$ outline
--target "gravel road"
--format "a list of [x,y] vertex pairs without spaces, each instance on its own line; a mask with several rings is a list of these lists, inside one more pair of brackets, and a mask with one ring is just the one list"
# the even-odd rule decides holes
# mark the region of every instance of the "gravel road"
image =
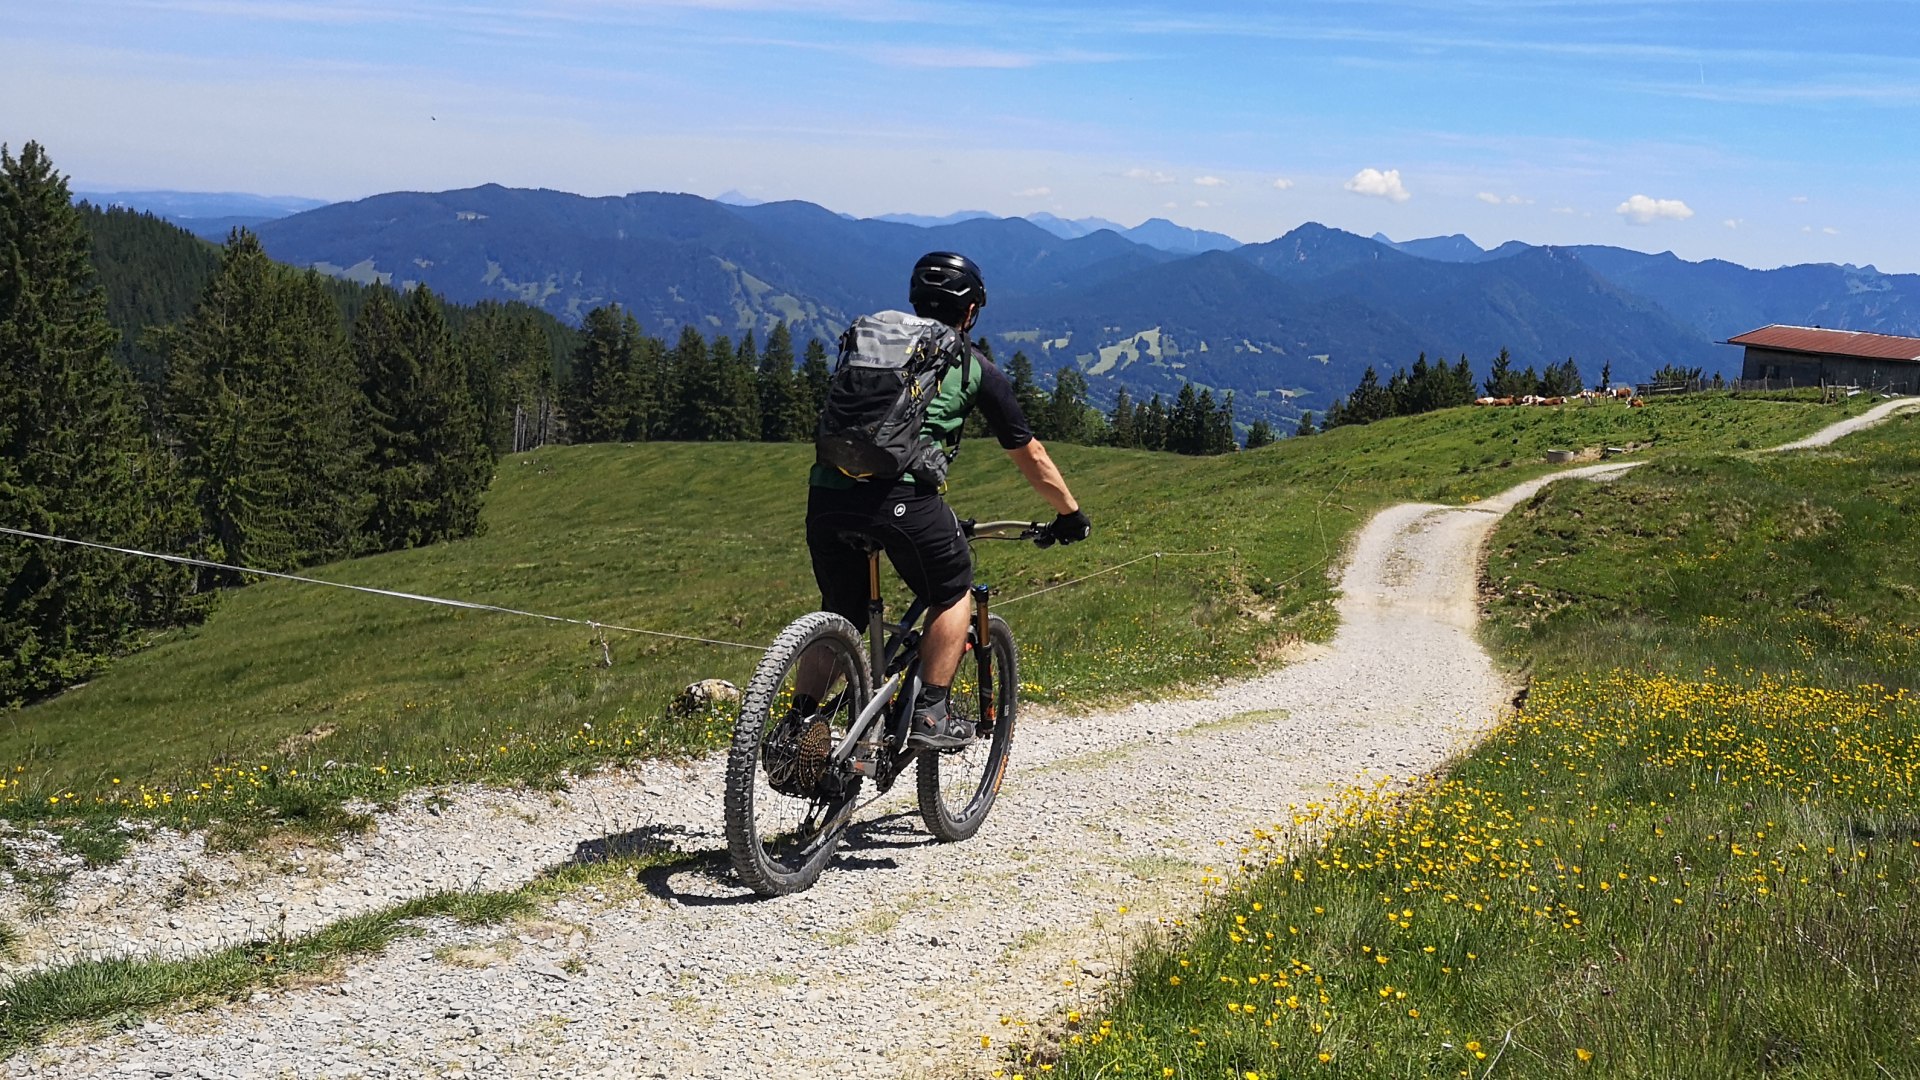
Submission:
[[[1437,768],[1493,722],[1509,691],[1474,637],[1478,550],[1499,516],[1554,479],[1609,476],[1632,465],[1611,463],[1563,471],[1467,507],[1404,504],[1379,513],[1357,537],[1341,577],[1340,628],[1330,645],[1308,649],[1286,667],[1191,700],[1148,702],[1098,716],[1025,716],[1005,788],[985,829],[964,845],[936,845],[919,826],[908,782],[866,811],[818,885],[802,895],[756,902],[724,872],[720,760],[618,771],[576,780],[565,793],[465,789],[409,802],[336,852],[290,851],[267,857],[207,856],[191,836],[148,841],[115,869],[75,874],[56,911],[30,923],[10,972],[100,955],[184,955],[281,931],[292,934],[439,889],[508,887],[613,843],[662,843],[707,856],[620,888],[584,889],[555,902],[534,922],[472,930],[443,921],[322,983],[255,995],[251,1001],[167,1017],[121,1033],[75,1036],[0,1063],[5,1076],[78,1077],[745,1076],[950,1077],[986,1075],[1011,1032],[1001,1019],[1034,1020],[1098,1000],[1142,935],[1195,907],[1253,829],[1273,825],[1286,809],[1363,776],[1401,778]],[[1838,426],[1854,430],[1910,402],[1896,402]]]

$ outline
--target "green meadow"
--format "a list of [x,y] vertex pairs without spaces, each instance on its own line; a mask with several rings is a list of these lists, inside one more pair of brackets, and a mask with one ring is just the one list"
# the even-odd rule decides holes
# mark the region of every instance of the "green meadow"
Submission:
[[[687,682],[713,677],[744,682],[756,652],[270,580],[227,594],[204,625],[164,636],[79,689],[0,717],[0,818],[57,827],[91,859],[112,858],[119,819],[188,825],[350,827],[347,799],[383,802],[415,788],[455,782],[560,783],[568,772],[640,758],[694,756],[722,744],[730,717],[673,715],[667,705]],[[1404,500],[1471,501],[1548,470],[1546,450],[1627,447],[1635,458],[1659,459],[1767,445],[1811,431],[1867,404],[1824,405],[1805,397],[1710,394],[1633,409],[1614,404],[1556,409],[1461,409],[1349,428],[1216,459],[1058,445],[1054,453],[1097,525],[1092,541],[1066,549],[982,543],[978,577],[995,585],[1021,641],[1028,698],[1071,708],[1171,692],[1269,664],[1290,640],[1326,638],[1333,626],[1329,572],[1351,532],[1380,506]],[[502,460],[486,503],[484,534],[469,540],[326,566],[309,573],[331,581],[479,602],[608,624],[757,645],[817,602],[801,535],[807,448],[756,444],[640,444],[551,448]],[[957,464],[951,499],[963,516],[1039,517],[1043,507],[989,444],[972,442]],[[1069,588],[1020,597],[1158,552],[1170,553]]]
[[1524,707],[1445,773],[1402,793],[1369,789],[1295,811],[1246,843],[1243,873],[1223,900],[1141,950],[1127,988],[1104,1012],[1014,1056],[1006,1075],[1083,1077],[1893,1077],[1920,1073],[1920,574],[1920,418],[1910,414],[1821,450],[1759,456],[1696,448],[1607,482],[1554,484],[1504,519],[1489,545],[1487,636],[1500,655],[1532,676]]

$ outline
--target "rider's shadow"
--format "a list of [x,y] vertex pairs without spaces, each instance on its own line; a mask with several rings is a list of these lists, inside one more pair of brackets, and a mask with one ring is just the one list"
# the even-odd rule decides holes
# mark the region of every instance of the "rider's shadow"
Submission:
[[[725,906],[751,902],[761,898],[742,887],[724,848],[705,848],[712,834],[678,825],[655,824],[579,842],[569,865],[591,865],[628,857],[661,857],[665,861],[637,872],[636,880],[651,896],[687,907]],[[930,846],[938,841],[916,828],[917,814],[899,812],[851,824],[825,873],[898,869],[899,861],[887,852]]]

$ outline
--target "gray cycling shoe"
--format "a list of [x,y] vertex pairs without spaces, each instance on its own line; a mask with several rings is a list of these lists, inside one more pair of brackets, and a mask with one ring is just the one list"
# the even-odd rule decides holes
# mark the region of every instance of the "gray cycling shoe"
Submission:
[[907,739],[908,745],[934,749],[946,749],[965,746],[975,739],[975,726],[970,722],[949,712],[943,702],[932,709],[915,709]]

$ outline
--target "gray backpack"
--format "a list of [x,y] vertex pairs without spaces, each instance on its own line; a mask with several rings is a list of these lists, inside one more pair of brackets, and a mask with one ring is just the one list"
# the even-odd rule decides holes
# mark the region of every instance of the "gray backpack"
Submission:
[[816,430],[816,459],[821,464],[857,480],[895,479],[911,470],[919,482],[943,484],[949,455],[922,431],[929,408],[943,377],[954,363],[965,363],[965,337],[939,321],[897,311],[885,311],[857,318],[841,338],[839,360],[830,379]]

